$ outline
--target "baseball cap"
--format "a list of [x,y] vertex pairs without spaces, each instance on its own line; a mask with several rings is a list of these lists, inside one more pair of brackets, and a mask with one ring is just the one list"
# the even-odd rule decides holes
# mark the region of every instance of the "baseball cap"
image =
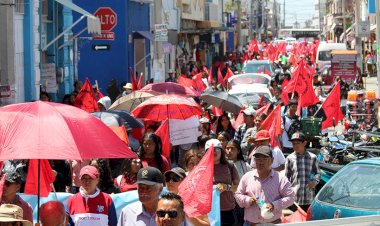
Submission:
[[210,120],[208,118],[204,117],[203,117],[201,118],[200,118],[199,122],[202,124],[206,123],[210,123]]
[[222,148],[222,146],[221,142],[217,139],[211,139],[207,141],[205,145],[205,150],[207,151],[213,144],[214,146],[214,148]]
[[270,139],[270,135],[268,130],[260,130],[260,131],[256,133],[255,137],[255,141],[268,140]]
[[291,137],[290,141],[291,139],[291,141],[296,140],[305,141],[306,139],[305,135],[301,132],[295,132]]
[[256,111],[251,107],[248,108],[244,110],[243,111],[244,114],[250,116],[256,116]]
[[270,147],[268,146],[259,146],[255,151],[254,155],[252,156],[263,155],[268,157],[272,157],[272,151]]
[[170,170],[165,172],[164,175],[165,176],[170,173],[173,173],[177,175],[182,178],[185,178],[186,177],[186,173],[185,170],[180,167],[176,167]]
[[22,175],[19,171],[23,169],[13,167],[11,166],[12,167],[7,167],[3,169],[3,173],[5,174],[5,179],[7,182],[14,183],[22,184],[24,181],[24,179]]
[[80,170],[80,179],[84,176],[82,175],[87,175],[91,177],[93,179],[95,179],[99,177],[99,173],[96,167],[89,165],[88,165],[84,167]]
[[148,167],[141,168],[138,173],[137,175],[137,179],[136,184],[142,184],[149,185],[162,184],[163,182],[163,176],[161,172],[161,171],[154,167],[146,166]]

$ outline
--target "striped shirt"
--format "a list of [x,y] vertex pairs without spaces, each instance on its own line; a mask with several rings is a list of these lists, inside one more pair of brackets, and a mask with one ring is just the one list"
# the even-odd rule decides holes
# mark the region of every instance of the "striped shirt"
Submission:
[[[254,169],[244,175],[241,179],[236,192],[235,193],[235,198],[237,202],[240,207],[244,208],[244,220],[253,223],[265,223],[272,222],[281,218],[282,210],[293,204],[295,196],[295,194],[291,187],[291,185],[287,178],[284,175],[272,170],[267,178],[263,179],[260,178],[256,169]],[[265,220],[265,219],[261,217],[261,213],[258,205],[254,203],[251,207],[249,203],[251,197],[258,198],[266,203],[272,203],[274,207],[273,214],[274,214],[273,218]]]
[[307,186],[310,181],[313,181],[315,185],[319,183],[320,179],[320,173],[316,155],[307,151],[306,150],[303,156],[294,152],[286,158],[285,167],[285,175],[289,180],[296,194],[296,202],[300,205],[307,205],[311,204],[314,198],[315,194],[314,189],[309,189]]

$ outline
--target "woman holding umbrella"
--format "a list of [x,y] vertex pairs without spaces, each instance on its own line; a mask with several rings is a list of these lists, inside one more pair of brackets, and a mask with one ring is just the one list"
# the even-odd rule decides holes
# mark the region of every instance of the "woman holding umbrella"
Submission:
[[160,138],[155,134],[153,133],[146,133],[143,138],[143,142],[141,147],[140,148],[140,156],[142,163],[144,167],[149,166],[150,166],[154,167],[158,169],[163,173],[171,169],[169,162],[162,154],[161,156],[162,150],[162,146]]

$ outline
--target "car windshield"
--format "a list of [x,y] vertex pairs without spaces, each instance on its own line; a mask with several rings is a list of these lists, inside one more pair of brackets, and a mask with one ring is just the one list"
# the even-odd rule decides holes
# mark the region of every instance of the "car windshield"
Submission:
[[263,64],[255,63],[248,63],[243,67],[243,71],[246,73],[264,73],[264,69],[268,71],[268,72],[272,74],[274,70],[273,69],[272,65],[268,63],[261,63]]
[[254,75],[244,74],[239,76],[238,76],[234,78],[230,81],[230,84],[233,86],[239,84],[263,84],[268,85],[270,81],[268,78],[261,75]]
[[380,182],[378,179],[378,175],[380,175],[380,166],[369,166],[358,164],[352,164],[346,168],[323,187],[317,196],[317,200],[324,202],[347,207],[370,209],[380,209]]
[[332,57],[331,55],[331,51],[330,50],[328,51],[320,51],[319,53],[318,60],[323,61],[331,61]]
[[264,96],[264,101],[263,105],[264,105],[269,102],[270,102],[270,96],[266,93],[240,93],[236,94],[232,94],[237,97],[244,106],[252,106],[255,108],[257,108],[259,103],[262,96],[263,94]]

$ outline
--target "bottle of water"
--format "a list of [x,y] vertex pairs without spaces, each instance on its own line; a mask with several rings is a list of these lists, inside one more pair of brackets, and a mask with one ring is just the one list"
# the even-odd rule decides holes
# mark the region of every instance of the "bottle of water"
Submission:
[[265,203],[264,200],[260,199],[260,198],[258,195],[256,198],[257,202],[256,200],[258,206],[259,206],[260,209]]

